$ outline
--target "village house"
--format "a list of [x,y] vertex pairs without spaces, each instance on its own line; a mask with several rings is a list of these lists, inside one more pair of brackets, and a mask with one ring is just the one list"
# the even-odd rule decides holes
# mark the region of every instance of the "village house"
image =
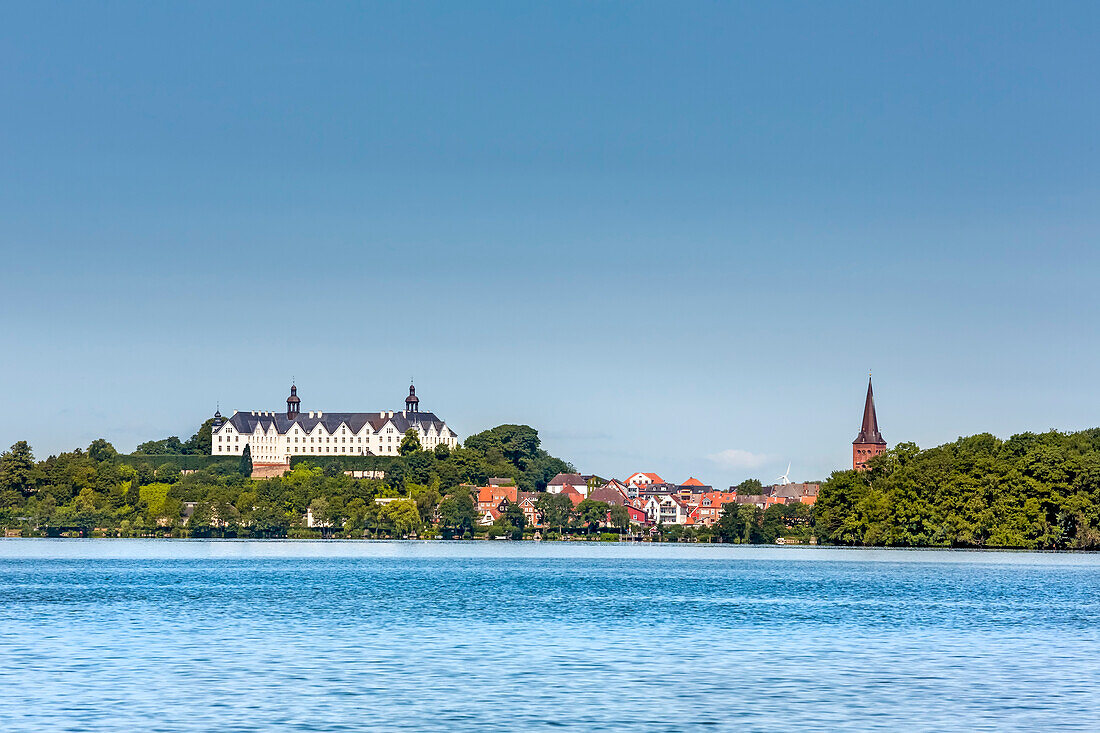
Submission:
[[478,488],[477,499],[477,511],[481,514],[492,511],[499,513],[504,511],[508,505],[518,501],[518,488],[512,485],[510,486],[486,486]]
[[736,492],[712,492],[701,494],[698,502],[692,509],[686,522],[689,525],[710,527],[720,521],[724,504],[734,503],[736,499]]
[[655,483],[664,483],[664,481],[658,474],[650,472],[639,472],[633,474],[625,480],[627,484],[633,486],[638,487]]
[[588,483],[584,476],[577,474],[558,473],[547,485],[546,490],[549,493],[561,493],[570,487],[583,497],[587,496],[589,492],[589,488]]
[[675,494],[665,494],[653,497],[657,502],[657,517],[655,521],[662,524],[683,524],[689,516],[690,510]]
[[798,502],[812,506],[816,501],[820,488],[820,483],[790,483],[765,487],[764,493],[779,498],[784,498],[786,503]]
[[520,492],[519,497],[519,506],[524,515],[526,526],[537,528],[544,527],[541,516],[536,507],[539,494],[538,492]]

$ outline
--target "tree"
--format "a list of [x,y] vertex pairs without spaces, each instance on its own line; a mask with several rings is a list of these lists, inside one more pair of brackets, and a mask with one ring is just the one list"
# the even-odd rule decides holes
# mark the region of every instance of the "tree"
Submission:
[[451,452],[449,446],[445,443],[440,442],[433,449],[434,456],[437,461],[446,461],[450,456]]
[[622,505],[614,504],[609,507],[609,512],[610,524],[617,529],[624,531],[630,527],[630,515],[628,510]]
[[117,450],[110,443],[104,439],[100,438],[95,440],[90,444],[87,452],[90,458],[97,463],[115,458],[118,454]]
[[606,521],[608,512],[608,503],[600,501],[594,501],[590,499],[584,499],[577,507],[577,512],[581,522],[589,533],[595,528],[597,528]]
[[574,510],[573,502],[567,495],[559,494],[542,493],[536,501],[536,508],[543,518],[543,522],[550,526],[557,526],[560,533],[569,520]]
[[183,445],[177,436],[172,436],[158,441],[149,441],[139,444],[135,450],[135,453],[149,455],[177,455],[183,453]]
[[735,487],[738,494],[741,495],[758,495],[762,493],[763,485],[759,479],[754,478],[750,478],[743,481]]
[[505,526],[511,530],[511,536],[513,540],[522,540],[526,518],[520,506],[515,503],[510,503],[506,508],[500,519],[502,526]]
[[415,532],[421,525],[419,513],[415,501],[406,499],[389,502],[383,507],[383,517],[392,524],[397,535],[402,536]]
[[439,505],[440,523],[442,529],[452,535],[463,535],[472,531],[476,520],[476,513],[473,500],[468,492],[461,491],[446,496]]
[[238,473],[246,478],[251,477],[253,469],[253,464],[251,454],[250,445],[246,444],[241,456],[238,468]]
[[9,450],[0,455],[0,489],[10,489],[28,495],[34,491],[36,476],[36,466],[31,448],[26,441],[21,440],[12,445]]
[[418,435],[418,431],[414,428],[409,428],[404,434],[398,449],[398,453],[402,456],[406,456],[421,451],[422,447]]

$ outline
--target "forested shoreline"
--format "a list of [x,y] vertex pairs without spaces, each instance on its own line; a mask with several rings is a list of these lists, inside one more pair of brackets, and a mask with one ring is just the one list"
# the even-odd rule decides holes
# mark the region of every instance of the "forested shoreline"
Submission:
[[[570,464],[545,452],[533,427],[506,424],[471,436],[457,449],[422,450],[414,437],[406,436],[396,457],[296,461],[285,477],[250,479],[251,459],[209,457],[209,420],[187,442],[174,438],[143,443],[135,454],[120,455],[107,440],[95,440],[89,447],[36,461],[30,446],[21,440],[0,456],[0,528],[25,536],[320,537],[530,537],[533,530],[514,506],[488,527],[478,526],[474,489],[492,478],[512,480],[521,491],[541,491],[556,473],[574,471]],[[1003,440],[985,433],[926,450],[905,442],[870,461],[868,472],[837,471],[823,483],[815,505],[772,505],[766,512],[750,504],[727,504],[715,527],[659,526],[651,531],[601,521],[611,507],[587,500],[573,509],[540,493],[539,508],[556,528],[545,537],[617,539],[623,532],[658,540],[769,544],[781,537],[794,542],[862,546],[1049,549],[1100,549],[1100,428],[1073,433],[1025,433]],[[344,471],[367,467],[385,471],[385,478],[353,478]],[[307,512],[316,526],[306,527]]]
[[973,435],[932,449],[922,450],[912,443],[902,443],[870,461],[868,472],[843,471],[835,473],[823,483],[815,507],[815,533],[821,543],[866,546],[1049,549],[1100,549],[1100,428],[1072,433],[1024,433],[1002,440],[990,434]]

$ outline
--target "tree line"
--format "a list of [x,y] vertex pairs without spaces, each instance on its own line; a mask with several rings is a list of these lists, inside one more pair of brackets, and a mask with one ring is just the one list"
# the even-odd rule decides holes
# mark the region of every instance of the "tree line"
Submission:
[[815,507],[815,531],[821,541],[835,544],[884,546],[1049,549],[1100,549],[1100,428],[1071,433],[1023,433],[1002,441],[988,432],[922,451],[914,443],[903,443],[870,460],[868,472],[840,471],[823,483]]
[[[399,456],[385,458],[383,479],[353,479],[338,461],[296,463],[286,476],[253,481],[247,455],[238,460],[159,452],[166,445],[200,445],[209,439],[209,420],[186,443],[173,438],[141,444],[151,452],[122,455],[101,438],[84,448],[36,461],[30,446],[21,440],[0,456],[0,526],[32,535],[87,534],[266,537],[330,535],[384,537],[441,535],[466,538],[481,530],[472,487],[486,484],[491,477],[512,479],[521,491],[542,491],[554,474],[575,471],[571,465],[543,450],[536,430],[525,425],[504,425],[470,436],[460,448],[423,450],[413,432],[404,436]],[[905,442],[871,460],[868,472],[837,471],[822,484],[816,505],[772,505],[765,512],[752,505],[727,504],[715,527],[661,526],[652,530],[655,540],[770,543],[781,537],[839,545],[1048,549],[1100,549],[1100,428],[1073,433],[1025,433],[1003,440],[984,433],[926,450]],[[536,499],[547,536],[590,536],[603,531],[631,532],[625,509],[589,500],[574,508],[567,497],[542,493]],[[512,505],[487,530],[491,536],[529,537],[531,530],[518,506]],[[758,493],[760,482],[752,478],[738,487],[740,493]],[[303,526],[308,511],[315,527]]]

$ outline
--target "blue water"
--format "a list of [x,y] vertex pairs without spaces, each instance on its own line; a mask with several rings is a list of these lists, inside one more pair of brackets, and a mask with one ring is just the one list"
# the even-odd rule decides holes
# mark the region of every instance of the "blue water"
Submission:
[[1097,730],[1100,725],[1100,555],[840,550],[836,549],[490,543],[240,542],[81,540],[0,540],[0,730],[482,730],[584,729],[589,730]]

